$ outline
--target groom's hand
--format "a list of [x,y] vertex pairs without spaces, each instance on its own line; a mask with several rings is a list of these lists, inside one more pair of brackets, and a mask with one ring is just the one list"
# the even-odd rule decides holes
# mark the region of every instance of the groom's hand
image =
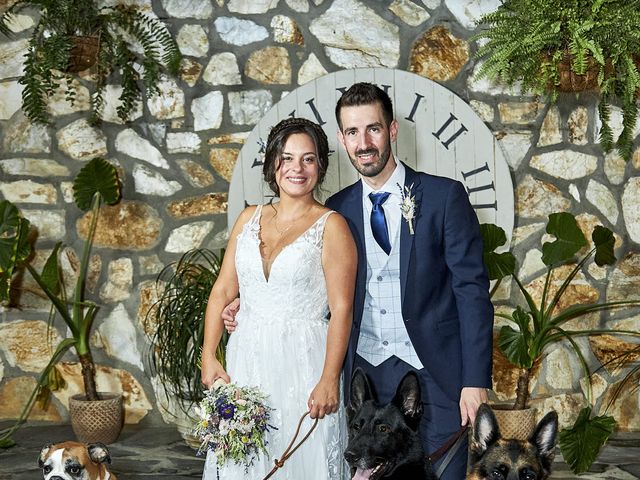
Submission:
[[223,320],[225,328],[229,334],[236,330],[237,324],[237,320],[236,322],[235,317],[240,308],[240,302],[239,298],[237,298],[234,300],[223,309],[221,316]]
[[479,405],[488,401],[487,391],[485,388],[473,387],[462,387],[460,402],[461,424],[463,426],[467,425],[471,426],[474,424]]

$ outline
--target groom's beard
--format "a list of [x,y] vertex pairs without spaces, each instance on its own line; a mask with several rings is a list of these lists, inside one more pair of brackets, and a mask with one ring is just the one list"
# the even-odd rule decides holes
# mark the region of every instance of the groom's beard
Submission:
[[[381,155],[377,148],[373,148],[358,150],[355,153],[355,157],[349,157],[352,164],[361,175],[367,177],[375,177],[383,171],[389,160],[391,153],[390,141],[387,141],[386,146]],[[378,157],[378,161],[372,164],[362,165],[358,160],[358,155],[365,155],[368,154],[376,154]]]

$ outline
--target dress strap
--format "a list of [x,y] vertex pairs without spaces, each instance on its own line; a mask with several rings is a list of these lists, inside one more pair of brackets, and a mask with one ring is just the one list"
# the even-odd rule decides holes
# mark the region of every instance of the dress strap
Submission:
[[308,231],[308,234],[311,240],[311,242],[319,248],[322,248],[323,243],[323,239],[324,229],[328,218],[332,213],[336,213],[332,210],[330,210],[321,215],[316,222],[312,225]]
[[263,205],[259,204],[254,212],[254,213],[251,218],[247,224],[248,226],[253,227],[256,225],[259,225]]

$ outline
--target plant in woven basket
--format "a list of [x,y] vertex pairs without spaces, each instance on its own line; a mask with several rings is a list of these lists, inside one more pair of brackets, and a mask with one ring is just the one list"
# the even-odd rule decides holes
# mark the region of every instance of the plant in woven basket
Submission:
[[[208,297],[219,273],[224,250],[219,256],[207,249],[201,248],[186,252],[177,262],[167,265],[157,277],[157,290],[161,292],[158,300],[148,312],[146,320],[149,329],[154,331],[151,341],[150,360],[154,372],[165,389],[166,393],[180,400],[180,407],[188,414],[194,403],[201,401],[204,395],[200,375],[200,363],[201,351],[204,335],[204,318]],[[218,346],[216,356],[224,366],[224,348],[227,336],[226,331],[224,337]]]
[[506,319],[510,323],[500,328],[498,346],[509,361],[519,369],[514,409],[524,409],[528,404],[532,371],[550,349],[563,342],[572,349],[578,359],[588,383],[585,393],[588,406],[583,409],[574,427],[574,434],[561,437],[560,447],[565,454],[573,442],[579,442],[584,447],[575,453],[579,457],[569,464],[573,468],[579,465],[589,467],[615,427],[615,420],[609,416],[592,416],[591,372],[585,355],[576,339],[596,335],[623,335],[640,336],[640,332],[630,330],[603,328],[580,328],[578,320],[590,313],[640,305],[640,300],[601,302],[565,306],[562,301],[568,288],[592,258],[598,267],[613,265],[615,261],[613,232],[602,226],[596,226],[591,234],[592,247],[576,260],[575,255],[589,245],[573,214],[564,212],[549,215],[546,232],[554,236],[556,240],[542,244],[542,261],[546,266],[542,290],[536,294],[533,284],[525,285],[516,273],[516,259],[511,252],[496,253],[496,250],[506,243],[505,231],[493,224],[481,224],[484,246],[484,260],[490,279],[496,281],[492,290],[492,295],[505,277],[511,276],[526,304],[515,307],[511,314],[496,312],[496,316]]
[[50,119],[47,107],[49,97],[64,83],[66,101],[73,103],[76,95],[72,74],[91,68],[95,81],[95,91],[91,99],[91,118],[93,122],[99,121],[104,102],[104,93],[108,80],[118,81],[122,88],[116,113],[125,122],[139,100],[144,89],[149,95],[158,92],[159,72],[164,68],[174,75],[178,72],[181,56],[175,41],[163,23],[139,10],[136,6],[116,5],[112,7],[99,7],[97,0],[16,0],[0,18],[0,33],[10,34],[10,24],[16,13],[27,7],[36,8],[40,13],[40,17],[32,32],[24,62],[24,73],[18,82],[24,85],[22,96],[22,107],[27,116],[33,121],[45,123]]
[[10,201],[0,201],[0,302],[7,303],[14,299],[12,282],[18,269],[26,269],[52,304],[52,315],[61,317],[71,336],[62,340],[56,348],[48,364],[40,375],[37,386],[25,406],[18,422],[12,427],[0,432],[0,447],[12,445],[11,435],[27,417],[38,397],[48,396],[50,389],[54,389],[61,380],[54,366],[73,347],[81,364],[84,392],[88,400],[99,400],[95,379],[95,367],[89,342],[95,318],[99,308],[97,304],[85,298],[86,277],[101,204],[113,205],[119,201],[121,188],[116,169],[113,165],[101,158],[95,158],[86,164],[75,177],[73,185],[74,201],[79,209],[91,212],[90,223],[85,240],[72,298],[67,298],[59,264],[61,242],[55,245],[40,273],[30,263],[32,248],[28,236],[30,223]]
[[[602,123],[600,142],[606,153],[616,146],[624,159],[629,160],[633,152],[633,136],[637,113],[637,95],[640,88],[640,75],[637,61],[640,57],[640,0],[564,0],[560,2],[545,0],[504,0],[497,10],[483,16],[480,21],[481,31],[473,38],[480,41],[476,57],[485,61],[478,72],[477,78],[487,77],[511,85],[520,82],[523,91],[546,95],[555,101],[559,92],[599,89],[600,93],[599,115]],[[623,116],[623,130],[615,143],[610,123],[610,107],[611,103],[620,103]]]

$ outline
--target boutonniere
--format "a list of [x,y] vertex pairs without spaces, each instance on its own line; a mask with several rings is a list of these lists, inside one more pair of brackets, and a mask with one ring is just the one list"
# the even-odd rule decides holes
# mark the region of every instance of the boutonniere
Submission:
[[416,206],[415,197],[412,191],[413,187],[413,184],[407,187],[406,185],[403,189],[398,183],[398,187],[400,188],[402,201],[400,205],[402,216],[408,224],[410,234],[413,235],[414,233],[414,229],[413,222],[415,214]]

